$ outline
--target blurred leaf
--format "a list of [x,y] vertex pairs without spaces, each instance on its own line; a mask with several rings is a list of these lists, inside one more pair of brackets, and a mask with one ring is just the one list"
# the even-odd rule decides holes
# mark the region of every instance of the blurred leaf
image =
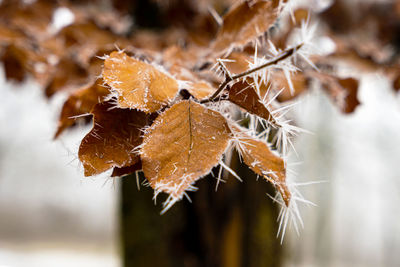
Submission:
[[223,18],[223,23],[218,33],[215,41],[213,47],[214,52],[224,52],[236,47],[242,47],[249,42],[260,36],[269,29],[278,17],[278,10],[272,1],[267,1],[259,0],[257,1],[238,1],[228,12]]
[[59,119],[57,133],[56,131],[55,138],[56,138],[66,129],[70,127],[75,124],[76,116],[90,113],[93,107],[98,103],[103,101],[105,97],[110,93],[110,88],[106,85],[104,83],[102,79],[96,79],[98,80],[89,83],[76,91],[74,91],[64,103]]
[[357,96],[358,92],[359,82],[354,78],[340,78],[332,75],[320,73],[313,73],[312,76],[318,79],[323,87],[327,92],[333,100],[336,103],[343,113],[352,113],[360,103]]

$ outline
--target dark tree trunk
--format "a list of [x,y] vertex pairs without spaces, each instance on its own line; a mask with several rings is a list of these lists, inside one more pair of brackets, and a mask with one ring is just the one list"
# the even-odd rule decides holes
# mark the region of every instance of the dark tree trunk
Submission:
[[[210,175],[197,182],[198,191],[190,194],[193,203],[189,203],[186,199],[177,203],[164,215],[160,215],[161,204],[154,205],[152,200],[153,192],[152,188],[142,187],[139,192],[136,187],[136,181],[134,177],[127,177],[122,180],[121,223],[121,237],[124,266],[130,267],[151,266],[223,266],[230,267],[241,266],[252,267],[279,266],[281,262],[281,247],[276,237],[277,225],[276,221],[277,213],[277,207],[265,194],[273,192],[272,187],[260,177],[257,182],[255,175],[235,158],[231,164],[243,180],[242,184],[231,176],[226,183],[220,183],[218,191],[215,192],[216,179]],[[161,202],[163,196],[158,196]]]
[[[143,187],[138,192],[134,176],[122,178],[121,219],[121,237],[124,266],[129,267],[153,266],[190,267],[204,266],[211,267],[215,266],[232,267],[241,266],[252,267],[279,266],[281,262],[281,247],[276,237],[277,227],[276,219],[277,215],[277,207],[265,194],[274,192],[272,187],[261,178],[257,182],[255,174],[235,158],[230,166],[244,179],[243,183],[238,182],[235,178],[229,177],[227,183],[221,183],[217,192],[215,192],[216,179],[210,175],[202,179],[195,184],[199,189],[194,193],[189,193],[193,203],[189,203],[186,199],[176,203],[165,215],[160,215],[162,196],[159,196],[157,207],[152,200],[153,192],[151,188]],[[174,5],[170,6],[168,12],[160,10],[154,2],[148,0],[134,1],[126,1],[114,0],[116,6],[123,10],[129,10],[135,19],[135,26],[141,28],[161,29],[179,23],[190,25],[192,18],[190,1],[183,0]]]

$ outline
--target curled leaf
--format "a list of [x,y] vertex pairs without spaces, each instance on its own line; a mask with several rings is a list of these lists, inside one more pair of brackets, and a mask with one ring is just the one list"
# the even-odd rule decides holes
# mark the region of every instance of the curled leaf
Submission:
[[258,1],[238,1],[238,4],[234,5],[223,18],[223,23],[217,35],[213,48],[217,52],[224,52],[235,47],[241,47],[263,34],[268,30],[270,26],[274,23],[278,16],[278,9],[272,1],[256,0]]
[[158,192],[164,192],[170,194],[171,200],[168,207],[181,198],[190,185],[204,175],[210,172],[211,168],[217,164],[228,145],[230,138],[230,131],[224,117],[219,113],[194,102],[190,100],[175,104],[159,116],[155,121],[153,125],[145,135],[141,152],[141,156],[143,171],[151,186]]
[[216,90],[211,84],[206,81],[201,79],[193,72],[183,67],[177,66],[179,65],[175,65],[170,68],[170,73],[180,80],[185,82],[185,83],[184,87],[197,99],[203,99],[213,94]]
[[104,63],[104,67],[102,75],[107,84],[118,94],[118,106],[124,108],[135,108],[148,113],[152,113],[159,110],[175,97],[178,91],[178,83],[175,79],[151,65],[128,56],[122,52],[113,52],[107,58]]
[[256,173],[263,177],[273,184],[275,188],[279,191],[286,205],[289,205],[291,194],[286,183],[286,170],[284,160],[271,151],[268,145],[263,141],[254,139],[245,133],[236,126],[232,126],[235,138],[237,141],[239,151],[246,165]]
[[272,115],[259,96],[252,85],[251,85],[246,81],[239,81],[234,84],[229,90],[229,100],[244,109],[250,113],[258,116],[266,120],[272,124],[276,124],[276,122]]
[[106,96],[110,93],[109,87],[104,84],[102,79],[100,79],[91,82],[83,87],[72,93],[63,105],[58,124],[58,128],[54,138],[56,138],[66,129],[70,127],[75,124],[75,116],[77,116],[89,113],[96,104],[103,101]]
[[313,73],[312,76],[318,79],[323,87],[327,92],[333,100],[339,107],[343,113],[352,113],[360,103],[357,96],[359,83],[355,78],[340,78],[332,75],[320,73]]
[[140,160],[134,164],[130,166],[122,167],[114,167],[113,171],[111,175],[111,177],[118,177],[126,175],[131,174],[142,169],[142,165]]
[[141,129],[147,125],[147,120],[148,116],[144,113],[136,110],[124,109],[117,108],[109,102],[103,102],[95,105],[91,113],[94,115],[94,125],[92,129],[84,138],[81,143],[79,150],[79,160],[83,163],[85,176],[92,176],[103,172],[113,167],[121,168],[133,165],[139,161],[139,156],[133,150],[142,143]]

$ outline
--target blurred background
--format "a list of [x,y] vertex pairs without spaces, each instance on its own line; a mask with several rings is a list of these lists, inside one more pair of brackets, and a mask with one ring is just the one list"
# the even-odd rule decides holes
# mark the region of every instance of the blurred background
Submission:
[[[193,204],[185,200],[178,203],[165,215],[159,215],[161,204],[153,205],[151,189],[142,186],[139,192],[134,177],[112,179],[109,172],[93,178],[85,178],[77,157],[78,146],[83,137],[90,129],[91,125],[79,125],[53,141],[62,104],[68,97],[68,92],[61,92],[48,99],[44,97],[42,86],[30,77],[22,83],[8,80],[3,66],[0,70],[0,91],[2,98],[0,109],[0,267],[93,266],[171,266],[181,258],[184,266],[198,266],[198,257],[221,258],[222,266],[319,266],[345,267],[350,266],[400,266],[400,225],[397,220],[400,213],[400,172],[399,166],[400,152],[400,95],[393,90],[392,80],[379,72],[369,71],[361,73],[347,64],[339,70],[340,75],[354,74],[361,79],[357,97],[361,103],[353,113],[344,115],[332,101],[326,92],[317,88],[312,88],[298,97],[298,103],[289,114],[297,125],[311,132],[302,134],[294,140],[297,153],[291,153],[289,159],[290,179],[299,183],[319,182],[299,187],[305,198],[315,203],[317,207],[301,206],[304,227],[298,236],[291,226],[281,246],[276,235],[277,206],[265,195],[271,188],[242,173],[248,180],[241,184],[232,178],[215,193],[215,179],[208,177],[199,182],[199,191],[191,194]],[[240,239],[236,234],[246,232],[246,251],[235,245]],[[222,254],[209,255],[219,238],[223,244]],[[233,209],[215,225],[209,223],[227,208]],[[236,191],[248,185],[259,187],[259,192]],[[246,263],[245,256],[256,258],[260,265]],[[219,206],[211,214],[206,213],[210,206]],[[138,15],[137,23],[148,23]],[[167,257],[173,252],[174,259],[167,262]],[[254,226],[254,230],[245,229],[243,225]],[[378,1],[392,4],[397,1]],[[245,213],[244,219],[237,215]]]
[[33,81],[29,81],[22,85],[17,85],[5,81],[3,69],[1,69],[0,89],[5,101],[1,106],[0,117],[1,126],[0,131],[0,266],[120,266],[117,243],[118,237],[117,227],[118,217],[117,207],[118,199],[118,184],[106,176],[93,179],[83,177],[83,171],[78,164],[77,155],[80,140],[88,131],[90,127],[76,129],[58,141],[53,141],[54,130],[57,125],[57,114],[61,105],[60,98],[49,101],[45,99],[39,86]]

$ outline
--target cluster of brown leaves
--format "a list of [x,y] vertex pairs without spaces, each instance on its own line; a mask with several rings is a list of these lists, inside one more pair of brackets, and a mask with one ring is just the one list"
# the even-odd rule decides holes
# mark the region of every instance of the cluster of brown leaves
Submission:
[[[170,26],[158,31],[137,30],[128,35],[129,25],[128,20],[121,20],[122,13],[88,4],[64,1],[37,0],[30,4],[4,0],[0,6],[0,59],[3,63],[7,79],[21,82],[30,74],[45,88],[45,95],[50,96],[59,91],[70,92],[62,110],[56,137],[75,124],[76,116],[93,114],[93,128],[82,141],[79,151],[79,158],[83,164],[86,177],[112,169],[112,176],[120,176],[141,170],[156,193],[163,192],[169,194],[166,208],[184,196],[186,190],[194,189],[192,184],[223,161],[224,153],[232,147],[236,148],[246,164],[255,172],[269,181],[275,186],[286,205],[290,203],[292,193],[287,185],[285,161],[269,147],[280,147],[277,143],[270,144],[256,137],[258,132],[250,133],[236,121],[231,109],[239,110],[261,120],[261,128],[278,130],[284,127],[278,119],[280,105],[273,97],[283,88],[277,100],[281,102],[291,101],[315,84],[324,89],[346,114],[353,112],[359,103],[357,98],[358,80],[353,77],[338,77],[335,72],[337,58],[364,60],[374,66],[384,67],[391,74],[398,65],[380,61],[378,36],[386,29],[376,12],[368,19],[379,24],[381,32],[376,33],[373,45],[366,48],[366,42],[352,42],[350,32],[345,29],[362,23],[351,19],[332,22],[332,17],[344,15],[345,5],[340,0],[324,12],[314,13],[302,7],[292,11],[292,17],[282,17],[285,0],[256,0],[236,1],[220,19],[219,15],[230,1],[170,1],[169,5],[160,5],[160,9],[169,9],[171,14],[181,11],[171,22]],[[307,44],[301,43],[289,47],[290,39],[306,19],[325,21],[325,32],[337,45],[335,52],[327,56],[314,56],[306,60],[296,56]],[[74,22],[56,32],[49,31],[55,9],[62,7],[69,9],[75,16]],[[281,65],[281,61],[292,64],[303,71],[292,71],[290,76]],[[182,9],[191,14],[190,23],[175,23],[182,15]],[[267,55],[276,50],[274,55],[266,57],[267,63],[256,66],[257,55]],[[124,1],[114,1],[120,9],[128,8]],[[383,42],[392,43],[396,36],[386,36]],[[399,76],[394,78],[395,88],[399,88],[400,80]],[[319,67],[319,72],[307,65],[307,61]],[[209,13],[208,4],[215,8]],[[358,25],[359,30],[366,25]],[[213,71],[213,64],[218,71]]]
[[350,2],[342,0],[337,0],[326,10],[320,14],[320,19],[326,23],[328,29],[326,34],[336,43],[336,51],[325,60],[337,62],[337,61],[346,62],[351,66],[359,70],[369,72],[377,72],[386,76],[392,81],[393,88],[397,93],[400,83],[400,45],[398,37],[400,32],[400,0],[388,1],[358,1]]

